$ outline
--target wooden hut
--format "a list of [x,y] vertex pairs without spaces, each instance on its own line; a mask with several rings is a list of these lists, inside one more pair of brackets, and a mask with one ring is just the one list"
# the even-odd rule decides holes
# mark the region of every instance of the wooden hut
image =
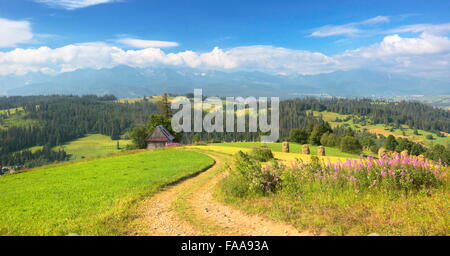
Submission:
[[156,127],[151,135],[146,139],[147,145],[147,149],[154,149],[164,147],[166,147],[168,143],[172,143],[175,138],[164,126],[161,125]]

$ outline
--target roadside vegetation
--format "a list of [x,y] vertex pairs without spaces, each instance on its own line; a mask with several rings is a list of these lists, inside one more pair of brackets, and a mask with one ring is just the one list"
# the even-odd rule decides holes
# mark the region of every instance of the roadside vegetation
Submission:
[[222,181],[218,190],[219,198],[251,213],[262,213],[275,219],[293,224],[300,230],[313,230],[316,234],[347,235],[367,235],[374,232],[383,235],[449,235],[450,206],[448,205],[450,188],[450,168],[443,164],[421,160],[415,157],[402,157],[398,155],[393,158],[374,159],[373,157],[362,158],[358,160],[329,161],[312,156],[308,162],[301,159],[289,162],[281,162],[275,161],[261,162],[250,153],[239,152],[235,157],[234,164],[230,167],[229,176]]

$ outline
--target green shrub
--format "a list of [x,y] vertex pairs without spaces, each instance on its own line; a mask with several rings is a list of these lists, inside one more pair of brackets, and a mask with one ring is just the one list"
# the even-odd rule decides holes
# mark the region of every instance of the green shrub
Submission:
[[247,183],[247,180],[241,175],[230,175],[226,178],[222,180],[220,188],[222,192],[227,195],[236,198],[243,198],[249,195],[250,193],[249,187]]
[[335,147],[339,145],[340,143],[340,138],[336,135],[333,133],[327,133],[323,134],[320,140],[320,143],[325,146],[330,147]]
[[311,189],[323,191],[337,192],[343,189],[353,189],[360,192],[375,190],[397,194],[417,192],[440,187],[448,183],[448,176],[449,168],[445,165],[437,163],[430,163],[411,158],[402,158],[398,156],[393,159],[383,159],[377,160],[370,156],[359,160],[353,160],[349,159],[345,162],[330,163],[320,159],[316,156],[312,156],[310,162],[299,160],[288,166],[275,161],[263,166],[257,161],[245,153],[239,152],[235,159],[235,168],[231,173],[228,183],[228,190],[230,194],[241,197],[246,195],[257,194],[264,195],[268,193],[281,192],[292,197],[297,197]]
[[[243,196],[244,191],[247,195],[252,194],[264,194],[276,191],[280,185],[280,171],[282,168],[274,161],[272,166],[267,163],[263,168],[260,162],[252,158],[249,154],[239,151],[235,157],[235,166],[230,173],[228,185],[233,185],[240,192],[236,193],[240,196]],[[246,188],[242,187],[238,182],[246,184]]]
[[302,144],[306,144],[308,141],[309,134],[306,130],[298,129],[291,129],[289,135],[289,139],[288,137],[289,142],[292,142]]
[[362,146],[357,138],[352,136],[344,136],[340,141],[340,148],[343,152],[352,153],[357,153],[355,154],[361,153],[362,149]]
[[272,151],[266,146],[263,146],[259,147],[253,147],[249,155],[256,160],[262,162],[266,162],[274,158]]

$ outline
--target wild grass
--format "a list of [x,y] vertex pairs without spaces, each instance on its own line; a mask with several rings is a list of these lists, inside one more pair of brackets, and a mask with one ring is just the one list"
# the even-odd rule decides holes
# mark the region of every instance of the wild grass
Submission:
[[[99,134],[90,134],[83,138],[75,140],[64,145],[59,147],[55,147],[54,149],[57,150],[60,148],[64,149],[67,153],[71,155],[70,161],[78,161],[82,159],[88,159],[104,157],[118,153],[128,145],[132,142],[128,140],[113,140],[108,136],[103,135]],[[120,149],[117,149],[117,142],[119,142]]]
[[450,191],[449,168],[436,163],[432,164],[414,159],[384,159],[380,160],[368,159],[359,161],[349,160],[344,162],[322,163],[317,159],[307,163],[300,161],[286,165],[274,162],[270,165],[256,162],[241,153],[236,159],[235,165],[230,171],[230,175],[220,183],[217,194],[219,199],[251,213],[265,214],[274,219],[291,223],[299,229],[312,231],[318,234],[343,235],[367,235],[371,233],[377,233],[381,235],[450,235]]
[[[271,143],[263,144],[259,142],[236,142],[234,143],[225,143],[211,144],[212,146],[217,145],[225,147],[230,147],[250,149],[254,147],[259,147],[263,145],[267,145],[272,151],[277,152],[282,152],[282,143]],[[325,147],[326,155],[328,156],[346,158],[357,158],[360,157],[356,154],[354,154],[343,152],[340,149],[331,147]],[[295,154],[300,154],[302,151],[302,145],[294,143],[290,143],[290,153]],[[317,150],[318,146],[310,145],[311,155],[317,155]]]
[[[195,145],[185,146],[185,148],[190,149],[208,150],[209,151],[217,152],[231,156],[232,156],[241,151],[249,153],[252,149],[254,144],[260,146],[260,143],[255,143],[249,142],[249,145],[245,145],[245,147],[236,147],[229,145],[223,146],[222,143],[217,143],[205,145]],[[284,161],[294,161],[298,159],[301,159],[305,161],[310,161],[310,155],[308,155],[297,153],[290,153],[278,152],[274,151],[273,154],[275,158]],[[324,157],[319,156],[320,159],[328,160],[328,159],[332,162],[337,162],[345,157],[328,156]],[[360,157],[355,155],[344,153],[352,156],[351,159],[357,159]],[[231,143],[234,144],[242,144],[240,143]]]
[[425,193],[419,193],[406,197],[397,197],[378,191],[370,193],[359,194],[352,190],[344,190],[337,192],[322,190],[318,186],[315,192],[305,193],[296,197],[284,194],[273,194],[269,196],[255,196],[242,198],[229,196],[223,193],[224,187],[230,186],[224,181],[217,197],[225,202],[250,213],[263,214],[275,220],[289,223],[301,230],[308,230],[318,234],[323,234],[345,236],[365,236],[372,233],[376,233],[385,236],[450,236],[450,221],[449,188],[433,189],[431,197]]
[[118,235],[123,234],[126,224],[134,218],[134,209],[139,201],[157,191],[163,186],[199,171],[213,163],[212,159],[200,153],[177,149],[167,149],[112,157],[108,158],[69,164],[44,167],[13,175],[9,175],[0,177],[0,235],[66,235],[72,233],[83,235]]

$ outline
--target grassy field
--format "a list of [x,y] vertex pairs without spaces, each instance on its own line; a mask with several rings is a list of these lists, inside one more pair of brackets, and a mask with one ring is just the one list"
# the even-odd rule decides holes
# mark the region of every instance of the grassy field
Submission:
[[377,233],[381,235],[442,235],[446,236],[450,235],[450,205],[449,188],[433,190],[431,197],[425,193],[420,193],[404,197],[398,197],[382,192],[378,192],[362,194],[351,190],[343,190],[338,192],[322,191],[317,187],[317,191],[296,196],[290,196],[283,194],[275,194],[265,197],[261,196],[244,198],[238,198],[226,195],[218,189],[216,196],[223,201],[252,214],[263,214],[275,220],[291,223],[300,230],[309,230],[319,235],[360,235],[365,236],[372,233]]
[[[6,118],[7,119],[0,120],[0,129],[6,129],[12,127],[22,127],[33,126],[37,126],[40,124],[37,121],[27,118],[27,114],[25,112],[21,111],[23,109],[17,108],[19,109],[14,109],[10,110],[11,115]],[[4,113],[8,110],[0,110]]]
[[[191,146],[187,146],[184,148],[191,149],[203,150],[221,153],[230,156],[234,155],[240,151],[246,152],[250,152],[253,146],[260,145],[259,143],[244,142],[246,143],[221,143],[211,144],[204,146],[195,145]],[[273,153],[275,158],[289,163],[300,159],[307,162],[311,160],[311,155],[307,155],[298,153],[289,153],[279,152],[282,150],[277,150],[277,144],[279,143],[275,143],[270,147],[274,148]],[[350,154],[342,153],[338,153],[334,156],[318,157],[325,161],[337,162],[338,160],[344,161],[348,158],[355,159],[359,159],[359,156]]]
[[44,167],[17,174],[0,177],[0,235],[66,235],[72,233],[77,233],[83,235],[118,235],[124,232],[126,223],[133,218],[134,207],[136,202],[157,191],[164,185],[196,172],[212,164],[213,160],[203,154],[177,149],[168,149],[164,150],[149,151],[84,162]]
[[[448,176],[450,169],[446,168],[442,176],[441,182],[427,188],[422,187],[418,190],[411,189],[407,191],[390,185],[393,180],[388,177],[384,180],[377,178],[378,183],[363,183],[364,178],[369,177],[369,173],[361,169],[358,173],[346,172],[344,168],[345,164],[341,164],[341,170],[330,166],[331,175],[324,170],[325,166],[315,167],[314,163],[309,165],[289,165],[280,171],[263,164],[265,171],[282,179],[275,191],[267,192],[261,192],[261,186],[253,186],[262,183],[268,176],[261,175],[251,167],[245,167],[241,159],[239,172],[235,170],[236,166],[230,161],[231,168],[226,178],[222,180],[216,190],[215,196],[225,203],[230,204],[248,213],[265,215],[277,221],[283,221],[291,224],[301,231],[308,231],[318,235],[358,235],[366,236],[372,233],[391,236],[406,235],[421,235],[430,236],[439,235],[448,236],[450,232],[450,184]],[[419,173],[424,173],[417,168],[414,179],[420,180]],[[352,183],[350,175],[355,175],[354,180],[361,183]],[[246,171],[251,179],[242,174],[242,169]],[[409,166],[408,172],[414,172],[414,167]],[[403,166],[396,169],[403,170],[407,167]],[[436,170],[430,169],[432,173]]]
[[[120,152],[121,150],[117,148],[117,141],[112,139],[108,136],[103,135],[99,134],[92,134],[85,137],[71,142],[61,146],[68,154],[72,155],[70,161],[77,161],[81,159],[89,159],[102,157],[111,155]],[[121,149],[125,148],[126,145],[128,145],[132,142],[128,140],[119,140],[119,144]],[[56,150],[61,147],[55,147],[54,149]]]
[[[140,98],[129,98],[119,99],[114,102],[121,103],[134,103],[141,102],[145,99],[142,97],[138,97]],[[156,103],[162,100],[162,96],[148,96],[146,97],[149,102]],[[175,97],[169,97],[169,100],[171,100]]]
[[14,114],[19,111],[21,111],[24,109],[21,107],[19,108],[5,109],[1,110],[0,108],[0,114],[7,114],[9,112],[10,114]]
[[[408,138],[409,139],[416,142],[420,142],[430,145],[428,144],[434,143],[438,144],[447,145],[450,141],[450,134],[446,133],[446,137],[439,137],[434,133],[418,129],[419,136],[414,134],[414,130],[409,127],[405,125],[402,126],[403,129],[396,129],[392,126],[381,124],[373,124],[369,119],[365,126],[355,122],[351,115],[344,115],[332,112],[326,112],[328,111],[321,112],[313,111],[314,116],[321,116],[324,120],[329,122],[332,127],[347,125],[347,126],[357,130],[368,129],[366,130],[372,133],[379,134],[386,136],[392,135],[398,137]],[[349,119],[351,120],[340,122],[336,122],[336,117],[342,120]],[[431,140],[426,139],[426,135],[431,135],[435,139]]]
[[[99,158],[113,155],[119,153],[128,145],[132,143],[130,140],[118,140],[119,142],[120,149],[117,149],[117,140],[113,140],[108,136],[100,134],[90,134],[82,138],[72,141],[61,146],[57,146],[52,149],[56,151],[60,149],[64,149],[67,153],[71,155],[70,161],[79,161],[84,159],[88,160],[89,159]],[[38,150],[42,150],[44,146],[34,146],[27,149],[35,153]]]
[[[260,146],[263,144],[259,142],[237,142],[235,143],[223,143],[211,144],[211,146],[231,147],[238,148],[250,149],[254,147]],[[347,153],[340,151],[338,148],[326,147],[326,155],[328,156],[346,158],[358,158],[359,156],[355,154]],[[291,154],[299,155],[301,152],[301,147],[303,146],[295,143],[290,143],[290,150]],[[273,152],[282,152],[282,143],[268,143],[264,145],[267,145]],[[310,146],[310,150],[312,155],[317,155],[317,146]]]

